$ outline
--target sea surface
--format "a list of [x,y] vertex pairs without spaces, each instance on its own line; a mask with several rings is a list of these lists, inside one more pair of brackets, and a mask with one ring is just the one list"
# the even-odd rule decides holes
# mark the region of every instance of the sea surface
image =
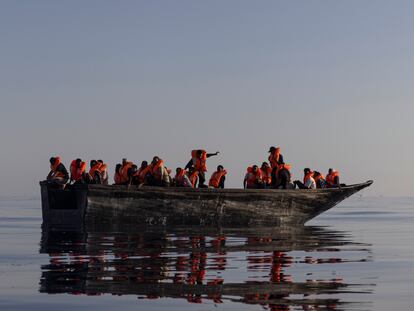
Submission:
[[206,227],[202,228],[124,227],[86,228],[80,231],[64,231],[51,228],[42,228],[40,199],[26,197],[0,198],[0,310],[205,310],[414,310],[414,198],[373,198],[356,195],[300,228],[228,228]]

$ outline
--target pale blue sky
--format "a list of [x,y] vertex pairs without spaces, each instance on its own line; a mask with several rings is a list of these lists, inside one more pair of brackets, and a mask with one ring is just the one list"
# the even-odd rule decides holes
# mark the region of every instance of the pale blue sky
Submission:
[[208,162],[210,172],[220,163],[229,169],[228,187],[240,187],[247,166],[266,159],[269,146],[279,145],[296,178],[302,178],[302,169],[306,166],[325,172],[330,166],[340,169],[344,182],[353,183],[373,179],[377,182],[365,193],[375,195],[414,195],[412,187],[412,156],[414,80],[414,3],[410,1],[146,1],[2,1],[0,5],[0,122],[1,157],[0,195],[37,194],[39,190],[37,182],[48,174],[48,157],[59,153],[67,165],[74,158],[102,158],[113,167],[123,156],[137,162],[159,155],[169,167],[182,166],[188,161],[191,149],[203,147],[212,152],[219,150],[223,153]]

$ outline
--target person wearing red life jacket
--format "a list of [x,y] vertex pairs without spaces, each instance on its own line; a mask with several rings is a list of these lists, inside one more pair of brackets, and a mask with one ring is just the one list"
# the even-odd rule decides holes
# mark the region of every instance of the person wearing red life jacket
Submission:
[[134,173],[133,178],[133,184],[141,185],[146,184],[147,184],[147,179],[149,172],[150,174],[151,166],[147,164],[149,163],[146,161],[142,161],[140,168]]
[[74,184],[77,184],[85,183],[87,182],[86,171],[86,163],[84,162],[79,158],[77,159],[72,161],[70,167],[70,175],[71,173],[70,180],[70,184],[73,180]]
[[251,167],[247,167],[247,172],[245,176],[243,184],[245,189],[257,189],[264,188],[264,185],[261,171],[256,164]]
[[114,178],[114,184],[117,185],[121,185],[123,181],[122,174],[122,165],[123,164],[120,163],[116,164]]
[[196,186],[198,179],[198,171],[196,171],[195,172],[194,167],[190,167],[187,174],[189,178],[192,185],[192,188],[196,188]]
[[214,188],[219,188],[223,189],[224,187],[225,180],[225,176],[227,173],[227,172],[222,165],[219,165],[217,168],[216,172],[213,173],[209,181],[209,187]]
[[46,179],[48,182],[54,185],[59,188],[64,188],[69,179],[69,175],[67,170],[61,161],[61,158],[57,156],[58,157],[52,157],[49,159],[50,165],[50,171],[47,176]]
[[300,189],[316,189],[316,183],[313,177],[313,172],[309,169],[311,168],[305,168],[304,171],[304,175],[303,184],[302,182],[298,180],[294,181],[294,185],[296,186]]
[[151,168],[149,172],[149,176],[148,181],[149,181],[149,185],[154,186],[168,187],[170,184],[170,177],[168,172],[166,168],[165,169],[164,161],[157,156],[154,156],[150,166]]
[[191,188],[192,186],[192,184],[185,170],[179,167],[179,168],[176,169],[176,174],[173,180],[173,185],[176,187],[186,187]]
[[330,168],[326,177],[326,187],[329,188],[336,188],[341,187],[340,181],[339,178],[339,172],[331,168]]
[[102,165],[99,167],[99,171],[101,179],[101,184],[106,185],[108,185],[109,178],[107,168],[107,164],[104,163],[103,160],[98,160],[96,161]]
[[90,169],[88,175],[88,182],[91,184],[101,184],[101,175],[99,170],[102,164],[95,160],[91,160],[90,163]]
[[204,150],[192,150],[191,155],[191,160],[189,161],[185,167],[185,171],[192,167],[195,169],[193,170],[198,172],[198,186],[199,188],[203,188],[207,187],[205,184],[205,172],[207,172],[207,168],[206,163],[207,158],[218,155],[219,151],[215,153],[208,153]]
[[277,147],[271,146],[268,151],[270,154],[268,158],[272,171],[271,177],[272,179],[272,186],[275,187],[278,182],[277,179],[277,170],[278,166],[282,163],[284,163],[284,159],[282,154],[280,152],[280,147]]
[[122,159],[121,176],[121,184],[129,184],[130,178],[130,177],[129,173],[131,168],[132,168],[133,162],[127,161],[126,157]]
[[317,190],[318,189],[322,189],[326,187],[326,182],[324,177],[320,172],[316,171],[315,171],[313,175],[314,180],[315,180]]
[[277,178],[278,182],[276,186],[276,188],[281,189],[293,189],[294,187],[293,183],[291,181],[291,171],[290,173],[291,166],[288,164],[283,163],[285,162],[281,162],[278,167],[277,172]]
[[261,170],[264,186],[266,188],[271,188],[272,184],[272,169],[267,162],[263,162],[260,169]]

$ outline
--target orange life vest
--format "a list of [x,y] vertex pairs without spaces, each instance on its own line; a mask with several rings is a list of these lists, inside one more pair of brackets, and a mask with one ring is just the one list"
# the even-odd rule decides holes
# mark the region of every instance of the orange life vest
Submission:
[[176,174],[174,178],[177,186],[183,186],[183,181],[184,177],[186,174],[187,173],[186,170],[182,169],[181,170],[178,174]]
[[154,179],[158,180],[162,180],[163,172],[163,168],[164,164],[163,160],[159,159],[159,160],[157,163],[149,165],[151,166],[151,170],[150,171]]
[[106,172],[105,171],[107,170],[107,164],[101,164],[101,165],[98,170],[100,170],[98,171],[102,174]]
[[61,158],[59,157],[55,157],[55,163],[53,166],[51,163],[50,167],[51,169],[54,173],[53,177],[64,177],[64,174],[58,171],[57,170],[58,167],[61,163]]
[[280,156],[280,148],[276,148],[275,152],[270,154],[268,158],[269,162],[270,162],[271,166],[272,169],[276,167],[277,168],[279,164],[278,163]]
[[201,150],[202,153],[201,158],[197,157],[197,151],[199,150],[192,150],[192,152],[191,152],[194,168],[197,171],[202,172],[206,172],[207,170],[206,162],[207,158],[207,153],[205,150]]
[[268,167],[265,169],[260,168],[260,170],[262,174],[263,181],[267,184],[271,184],[272,180],[271,174],[272,172],[272,168],[270,167]]
[[303,182],[303,184],[306,184],[309,179],[312,178],[313,174],[312,170],[311,172],[307,173],[304,177]]
[[320,180],[321,179],[325,179],[323,175],[321,174],[315,177],[314,175],[313,177],[315,181],[316,182]]
[[328,187],[331,187],[335,185],[335,178],[340,176],[338,171],[333,171],[332,173],[327,175],[326,178],[326,182]]
[[193,173],[188,176],[192,185],[192,186],[194,189],[198,178],[198,174],[200,174],[196,171],[193,172]]
[[93,179],[95,175],[95,172],[99,172],[98,173],[100,172],[100,168],[102,165],[101,163],[97,162],[97,164],[96,164],[92,167],[91,167],[89,171],[89,174]]
[[137,176],[140,183],[144,183],[145,182],[145,178],[149,171],[150,171],[151,167],[150,165],[149,165],[144,168],[140,167],[136,173],[135,172],[134,176]]
[[247,188],[250,188],[256,186],[257,183],[263,181],[262,173],[260,169],[259,169],[255,172],[253,172],[253,168],[252,167],[248,167],[247,172],[248,174],[246,184],[247,184]]
[[81,180],[83,173],[85,173],[86,169],[86,163],[82,161],[80,164],[80,167],[77,167],[76,162],[76,160],[73,160],[70,166],[71,178],[73,181],[77,181]]
[[122,183],[123,182],[122,180],[122,176],[119,172],[115,172],[114,179],[115,184],[117,184],[117,185]]
[[126,164],[122,166],[121,171],[121,183],[124,183],[129,181],[128,170],[132,167],[133,163],[131,162],[126,162]]
[[216,188],[218,189],[221,178],[227,174],[227,171],[225,170],[221,170],[223,171],[217,171],[213,173],[209,181],[209,186]]
[[285,169],[289,171],[290,173],[291,165],[289,164],[280,164],[277,169],[276,172],[276,176],[279,178],[280,171],[283,169]]

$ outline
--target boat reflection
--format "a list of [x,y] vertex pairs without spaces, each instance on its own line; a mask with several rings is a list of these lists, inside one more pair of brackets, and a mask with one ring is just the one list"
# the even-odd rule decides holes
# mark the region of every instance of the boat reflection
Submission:
[[347,283],[345,275],[333,275],[325,272],[336,271],[339,264],[371,261],[370,246],[353,242],[347,233],[330,230],[322,227],[302,227],[293,229],[279,228],[175,228],[113,226],[104,228],[91,227],[81,231],[47,228],[43,229],[40,252],[49,254],[49,263],[41,267],[40,292],[94,295],[108,294],[119,295],[134,295],[142,299],[155,299],[165,297],[184,299],[191,303],[200,303],[209,300],[219,303],[231,301],[268,306],[270,310],[289,310],[297,308],[305,310],[337,310],[355,300],[348,295],[372,292],[372,285]]

